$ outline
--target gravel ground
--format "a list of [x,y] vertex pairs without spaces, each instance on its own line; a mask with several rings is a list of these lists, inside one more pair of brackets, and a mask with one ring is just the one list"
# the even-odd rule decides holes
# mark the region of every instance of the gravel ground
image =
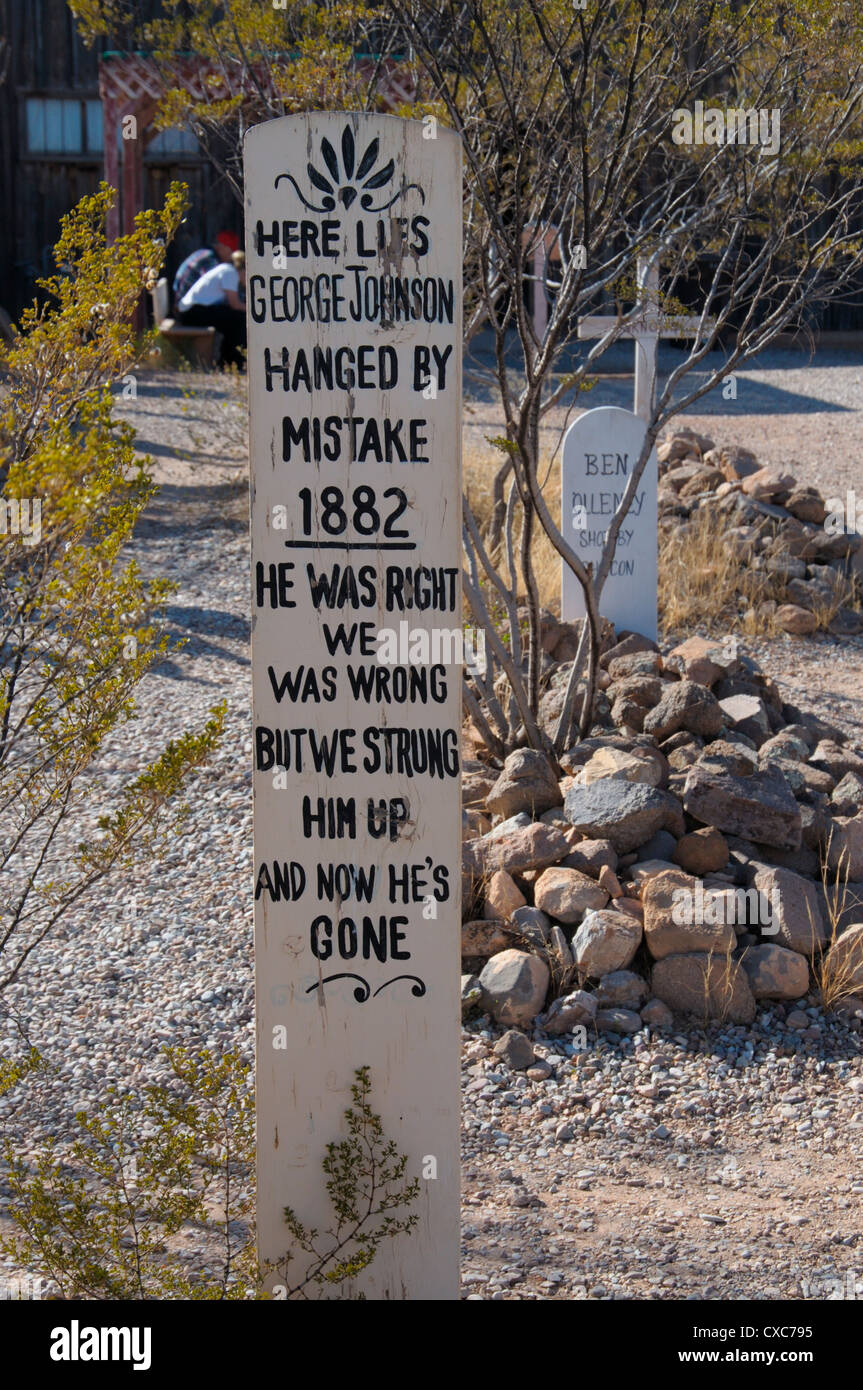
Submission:
[[535,1045],[554,1070],[546,1081],[511,1072],[490,1052],[495,1037],[482,1020],[469,1030],[465,1048],[463,1282],[471,1298],[658,1299],[816,1299],[863,1295],[863,1236],[860,1232],[859,1154],[863,1129],[863,1042],[846,1021],[825,1019],[814,1006],[806,1037],[784,1028],[785,1009],[762,1010],[752,1028],[720,1028],[602,1043],[574,1056],[555,1041]]
[[[464,1288],[470,1298],[819,1298],[861,1281],[859,1157],[863,1127],[863,1049],[859,1019],[825,1019],[810,1002],[811,1025],[802,1036],[784,1028],[785,1009],[761,1012],[754,1026],[600,1042],[577,1056],[547,1038],[535,1044],[550,1065],[543,1082],[510,1072],[490,1052],[496,1034],[481,1020],[464,1029]],[[247,512],[241,401],[214,378],[142,377],[137,401],[123,403],[163,487],[140,530],[134,550],[145,573],[168,575],[180,584],[169,611],[171,631],[189,642],[144,682],[139,718],[106,748],[101,774],[107,787],[133,774],[173,735],[202,723],[217,700],[227,701],[227,731],[220,753],[190,788],[190,815],[168,858],[104,890],[98,902],[69,915],[27,976],[4,998],[53,1069],[25,1083],[23,1105],[0,1102],[0,1120],[23,1153],[33,1152],[48,1135],[65,1136],[73,1110],[93,1104],[108,1082],[137,1086],[154,1074],[165,1041],[252,1050],[251,756]],[[788,690],[863,738],[863,644],[825,638],[744,644]],[[849,387],[851,408],[830,415],[841,436],[813,433],[801,479],[825,486],[824,469],[840,474],[837,451],[855,460],[863,391]],[[742,420],[695,420],[720,442],[760,443]],[[763,419],[780,461],[793,455],[796,416]],[[807,378],[809,395],[842,394],[844,380],[815,368]],[[18,1025],[10,1017],[0,1053],[15,1046]]]
[[[764,463],[792,465],[800,481],[821,488],[823,495],[844,497],[847,491],[857,489],[858,511],[863,526],[863,418],[863,352],[850,350],[823,352],[813,359],[802,349],[771,349],[736,373],[736,400],[724,400],[721,384],[673,420],[710,436],[718,446],[736,444],[752,449]],[[578,410],[553,409],[543,420],[542,439],[550,455],[557,448],[562,430],[586,409],[612,405],[633,409],[632,344],[620,343],[603,355],[603,371],[590,393],[578,397]],[[485,436],[499,434],[502,423],[488,396],[488,374],[476,369],[491,363],[487,348],[481,347],[466,363],[466,383],[476,396],[466,412],[465,448],[490,453]],[[721,368],[719,356],[711,353],[700,372],[690,374],[676,394],[677,400]],[[665,376],[682,361],[683,353],[663,343],[659,351],[658,390],[662,389]]]

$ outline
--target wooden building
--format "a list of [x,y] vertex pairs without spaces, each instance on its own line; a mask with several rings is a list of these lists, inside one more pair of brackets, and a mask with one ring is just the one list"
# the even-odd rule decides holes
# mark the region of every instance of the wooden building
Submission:
[[[167,257],[168,276],[192,249],[211,242],[219,229],[241,230],[242,210],[224,180],[204,157],[191,133],[177,130],[157,133],[149,126],[155,106],[146,56],[112,51],[133,43],[131,34],[118,34],[87,49],[81,40],[65,0],[0,0],[0,307],[14,319],[36,293],[36,280],[54,271],[52,252],[62,215],[104,178],[119,189],[118,207],[108,231],[113,234],[129,225],[136,208],[159,206],[169,183],[176,178],[188,184],[192,204]],[[837,301],[813,311],[808,325],[816,331],[853,336],[863,331],[863,283]],[[123,148],[119,119],[124,111],[137,113],[141,135],[135,149]],[[406,98],[396,71],[389,74],[395,105]],[[187,74],[190,84],[200,81],[202,69],[191,59]],[[138,0],[139,19],[150,4],[155,13],[161,0]]]
[[[110,67],[109,42],[87,49],[79,37],[65,0],[0,0],[0,106],[0,304],[14,319],[36,293],[36,280],[54,270],[51,250],[57,238],[60,218],[105,177],[105,128],[100,86],[100,57]],[[183,131],[148,132],[142,144],[141,206],[158,206],[170,181],[178,178],[189,185],[192,204],[168,257],[169,274],[188,252],[209,242],[222,227],[240,232],[243,212],[228,188],[201,154],[193,136]]]

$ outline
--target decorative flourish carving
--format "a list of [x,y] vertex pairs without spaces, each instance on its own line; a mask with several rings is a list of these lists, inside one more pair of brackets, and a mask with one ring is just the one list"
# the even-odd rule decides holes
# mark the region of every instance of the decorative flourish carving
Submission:
[[400,975],[382,984],[374,993],[374,998],[392,984],[400,980],[412,980],[415,982],[411,988],[411,992],[414,997],[420,998],[424,996],[426,992],[426,987],[423,981],[416,976],[408,975]]
[[368,982],[360,976],[347,971],[329,976],[317,981],[307,988],[306,993],[310,993],[328,983],[341,979],[352,979],[359,982],[353,992],[355,1000],[359,1003],[366,1002],[370,996],[371,988]]
[[275,179],[275,188],[284,179],[291,183],[305,208],[312,212],[327,213],[334,211],[339,201],[347,210],[359,197],[360,206],[364,212],[382,212],[388,210],[411,189],[418,191],[423,204],[426,198],[420,184],[404,182],[388,201],[378,206],[374,205],[375,195],[392,181],[396,167],[392,159],[376,170],[381,145],[377,137],[373,138],[357,163],[354,136],[350,126],[346,126],[341,137],[341,161],[330,140],[324,137],[321,142],[320,151],[325,173],[310,162],[305,166],[309,182],[321,196],[319,206],[306,197],[293,175],[285,171]]
[[315,982],[306,989],[307,994],[331,982],[341,979],[349,979],[358,981],[357,987],[353,991],[355,1000],[359,1003],[364,1003],[371,997],[375,997],[390,986],[400,980],[410,980],[414,982],[411,987],[411,994],[418,999],[426,995],[426,987],[423,981],[418,977],[411,975],[399,975],[385,982],[376,989],[373,996],[369,983],[361,976],[348,972],[342,972],[324,978]]

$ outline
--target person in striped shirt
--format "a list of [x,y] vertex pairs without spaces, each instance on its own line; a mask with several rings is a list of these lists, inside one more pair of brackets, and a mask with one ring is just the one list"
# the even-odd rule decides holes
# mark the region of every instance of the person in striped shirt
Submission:
[[233,253],[239,250],[239,237],[231,231],[220,231],[215,239],[212,247],[206,246],[194,251],[182,262],[175,275],[173,282],[173,292],[175,312],[178,308],[180,302],[203,276],[223,263],[230,262]]

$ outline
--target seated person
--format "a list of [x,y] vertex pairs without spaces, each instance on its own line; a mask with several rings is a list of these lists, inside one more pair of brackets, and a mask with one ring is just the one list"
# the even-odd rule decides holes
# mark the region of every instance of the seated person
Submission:
[[236,365],[242,370],[244,366],[243,350],[246,346],[245,273],[245,257],[242,251],[234,251],[230,264],[219,265],[202,276],[181,299],[178,306],[178,317],[181,324],[191,326],[213,326],[222,336],[219,361],[220,366]]
[[235,233],[228,231],[220,231],[217,236],[212,247],[206,246],[194,251],[180,264],[173,281],[173,296],[175,309],[179,306],[179,302],[199,279],[210,270],[230,261],[232,254],[239,249],[239,238]]

